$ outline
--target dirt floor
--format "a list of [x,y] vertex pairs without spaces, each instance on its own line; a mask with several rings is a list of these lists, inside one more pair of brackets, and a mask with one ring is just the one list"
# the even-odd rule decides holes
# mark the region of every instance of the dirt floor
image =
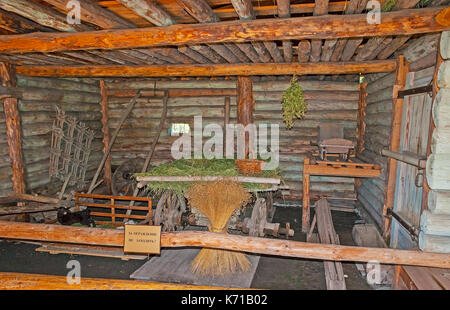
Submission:
[[[51,254],[34,251],[40,245],[4,241],[0,241],[0,272],[10,272],[31,273],[66,276],[69,269],[65,267],[69,260],[75,259],[80,261],[82,277],[126,279],[146,261],[144,260],[132,260],[126,261],[115,258],[108,258],[79,255]],[[259,265],[253,280],[252,287],[257,288],[283,290],[326,290],[323,261],[265,256],[260,258]],[[354,213],[332,211],[335,228],[343,245],[353,245],[351,230],[354,223],[358,218]],[[274,222],[290,222],[291,226],[295,231],[294,240],[305,241],[305,234],[299,232],[300,226],[301,212],[299,208],[291,207],[278,207],[274,217]],[[370,289],[352,262],[343,264],[346,280],[347,290],[353,290]]]

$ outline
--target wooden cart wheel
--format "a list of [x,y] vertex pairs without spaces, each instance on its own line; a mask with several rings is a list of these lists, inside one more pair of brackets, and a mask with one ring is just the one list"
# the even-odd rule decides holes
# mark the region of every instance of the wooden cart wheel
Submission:
[[258,198],[253,208],[252,213],[250,220],[249,227],[249,233],[248,231],[249,236],[264,237],[264,231],[265,225],[267,222],[267,207],[265,199],[261,198]]
[[181,221],[182,214],[186,211],[187,207],[184,199],[180,199],[174,192],[168,191],[164,191],[161,196],[159,200],[155,211],[153,215],[153,223],[157,226],[161,226],[161,230],[165,232],[175,231],[180,230],[183,228]]
[[140,172],[144,164],[145,160],[141,158],[135,158],[126,161],[121,164],[115,171],[112,177],[111,183],[111,187],[113,195],[118,196],[132,196],[135,189],[138,183],[131,177],[135,173]]

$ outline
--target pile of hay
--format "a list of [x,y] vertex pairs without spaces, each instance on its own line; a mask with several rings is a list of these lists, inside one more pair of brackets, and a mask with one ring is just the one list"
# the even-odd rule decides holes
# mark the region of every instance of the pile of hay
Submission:
[[[251,198],[251,196],[240,183],[225,181],[217,181],[219,182],[201,183],[197,183],[192,186],[186,196],[192,206],[200,210],[209,220],[211,224],[208,228],[210,232],[223,233],[227,233],[227,224],[233,212],[237,209],[245,205]],[[224,250],[208,249],[202,249],[192,263],[191,268],[194,273],[198,275],[217,276],[222,276],[238,272],[249,272],[251,265],[249,260],[245,254],[238,252]]]

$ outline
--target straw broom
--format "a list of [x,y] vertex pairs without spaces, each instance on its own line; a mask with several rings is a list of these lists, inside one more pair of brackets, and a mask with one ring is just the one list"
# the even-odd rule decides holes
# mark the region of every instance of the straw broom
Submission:
[[[210,221],[209,231],[219,233],[227,233],[227,225],[230,218],[234,211],[247,203],[251,196],[243,187],[240,183],[225,181],[217,181],[219,182],[201,183],[194,184],[186,196],[192,206],[200,210]],[[251,264],[247,256],[243,253],[231,251],[214,249],[202,249],[191,264],[191,269],[196,275],[211,276],[223,276],[241,271],[246,272],[250,271]]]

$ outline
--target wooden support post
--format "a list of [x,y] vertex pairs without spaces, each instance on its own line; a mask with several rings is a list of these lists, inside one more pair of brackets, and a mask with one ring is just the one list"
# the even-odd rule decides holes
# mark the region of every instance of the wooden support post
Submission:
[[[404,99],[402,98],[398,98],[398,91],[404,89],[408,70],[408,65],[403,55],[400,55],[397,60],[396,78],[393,90],[393,107],[391,132],[389,142],[389,150],[395,152],[399,152],[400,146],[400,137],[402,126],[403,103]],[[388,209],[392,210],[394,206],[397,171],[397,160],[393,158],[389,158],[388,162],[387,183],[384,195],[383,218],[383,238],[389,246],[391,230],[391,218],[388,214]]]
[[[102,124],[103,140],[104,147],[103,148],[103,153],[105,154],[110,142],[110,131],[108,121],[108,99],[107,88],[103,79],[102,81],[101,79],[100,84],[101,102],[100,102],[102,118],[101,120]],[[104,171],[104,178],[107,191],[108,195],[112,193],[111,186],[112,173],[111,168],[111,157],[109,154],[105,162]]]
[[[9,150],[9,154],[11,162],[13,190],[17,193],[25,193],[26,187],[25,188],[24,167],[22,147],[21,124],[18,106],[18,98],[6,98],[3,102],[3,106],[6,124],[6,131]],[[0,71],[2,86],[11,87],[16,87],[17,85],[15,67],[8,63],[2,63]]]
[[[253,123],[254,100],[253,93],[253,83],[250,77],[246,76],[239,76],[237,82],[237,97],[238,113],[237,117],[238,119],[238,123],[243,125],[244,127],[248,125]],[[245,158],[248,158],[249,150],[249,133],[245,131]]]
[[107,158],[109,155],[115,140],[123,124],[128,116],[131,112],[136,103],[138,98],[141,96],[141,91],[137,92],[135,96],[131,99],[126,108],[113,135],[112,136],[110,141],[108,147],[105,152],[94,176],[89,187],[88,191],[89,195],[94,190],[98,177],[106,162]]
[[359,90],[360,94],[358,107],[357,126],[357,144],[356,153],[361,153],[364,149],[364,137],[366,125],[364,119],[366,112],[365,114],[365,109],[367,104],[366,101],[367,93],[366,89],[367,85],[367,81],[359,84]]
[[310,161],[309,157],[304,159],[303,173],[302,186],[303,186],[302,197],[303,201],[302,206],[302,231],[304,232],[308,232],[310,227],[310,197],[309,193],[310,185],[310,176],[308,172],[306,171],[305,166],[309,165]]
[[228,96],[225,97],[224,108],[224,126],[223,141],[224,155],[225,153],[226,142],[227,124],[231,123],[230,122],[230,107],[231,109],[230,102],[230,97]]

